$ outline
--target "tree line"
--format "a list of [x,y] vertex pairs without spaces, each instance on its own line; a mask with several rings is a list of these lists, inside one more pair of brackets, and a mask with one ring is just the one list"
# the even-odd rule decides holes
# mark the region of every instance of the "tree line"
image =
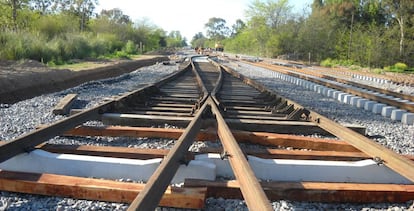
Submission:
[[195,34],[191,42],[193,46],[201,46],[205,45],[211,47],[217,42],[224,44],[226,51],[260,56],[302,60],[308,62],[323,62],[326,66],[339,65],[355,65],[374,68],[407,69],[414,66],[414,1],[410,0],[314,0],[308,9],[299,14],[294,12],[289,0],[253,0],[245,12],[246,21],[239,20],[229,28],[223,18],[212,18],[205,25],[207,32],[205,37],[202,33]]
[[148,19],[144,19],[133,21],[118,8],[95,12],[99,0],[0,0],[0,45],[0,59],[16,60],[23,59],[31,59],[51,64],[63,64],[75,59],[119,57],[126,58],[130,55],[143,53],[162,48],[186,46],[186,41],[179,31],[167,32],[151,23]]

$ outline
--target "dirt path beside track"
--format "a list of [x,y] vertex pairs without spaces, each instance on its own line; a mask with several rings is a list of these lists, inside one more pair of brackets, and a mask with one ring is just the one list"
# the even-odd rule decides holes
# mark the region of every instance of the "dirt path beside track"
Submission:
[[56,69],[52,69],[38,62],[34,61],[15,62],[11,61],[0,61],[0,104],[9,104],[33,97],[43,94],[62,90],[93,80],[114,77],[129,72],[133,71],[141,67],[152,65],[158,62],[169,60],[167,56],[144,56],[135,60],[128,60],[112,62],[109,62],[97,68],[78,71]]

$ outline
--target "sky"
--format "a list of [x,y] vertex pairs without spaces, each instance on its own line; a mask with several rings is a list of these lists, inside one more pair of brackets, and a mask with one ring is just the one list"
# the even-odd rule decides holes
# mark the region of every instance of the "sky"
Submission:
[[[124,14],[128,15],[132,21],[147,19],[153,24],[168,32],[173,31],[180,31],[181,35],[185,37],[189,43],[193,36],[199,32],[202,32],[205,36],[205,30],[204,26],[210,18],[215,17],[226,20],[227,26],[231,27],[236,21],[238,19],[245,20],[245,11],[253,0],[147,0],[143,1],[131,0],[99,0],[99,4],[95,12],[99,13],[103,9],[109,9],[118,8],[122,10]],[[294,6],[294,11],[301,12],[306,5],[310,5],[313,0],[290,0],[292,6]]]

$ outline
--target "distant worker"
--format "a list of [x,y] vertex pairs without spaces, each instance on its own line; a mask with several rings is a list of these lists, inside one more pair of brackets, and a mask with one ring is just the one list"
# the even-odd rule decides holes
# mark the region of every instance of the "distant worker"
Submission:
[[219,42],[218,41],[215,45],[215,50],[218,51],[223,52],[224,50],[223,45]]

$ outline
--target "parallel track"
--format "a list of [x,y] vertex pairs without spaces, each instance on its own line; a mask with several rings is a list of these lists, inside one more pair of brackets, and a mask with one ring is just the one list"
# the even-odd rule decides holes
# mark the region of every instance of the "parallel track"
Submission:
[[[203,204],[203,197],[212,196],[243,197],[251,210],[271,210],[269,200],[280,198],[299,200],[357,202],[400,202],[414,199],[414,164],[411,157],[404,157],[375,143],[366,137],[274,93],[263,86],[229,68],[203,58],[193,58],[193,62],[179,72],[160,81],[93,108],[81,112],[61,121],[5,143],[0,148],[0,161],[2,162],[21,154],[26,154],[35,150],[45,150],[51,152],[135,159],[164,158],[145,185],[129,185],[118,182],[63,176],[43,172],[23,173],[1,170],[0,175],[0,189],[7,191],[76,197],[99,200],[117,201],[131,203],[130,210],[152,210],[157,206],[168,206],[188,208],[201,208]],[[245,154],[268,158],[281,158],[297,160],[343,160],[350,161],[371,158],[391,169],[396,173],[404,177],[408,184],[380,184],[338,183],[303,181],[260,183],[250,163],[251,158]],[[169,186],[177,170],[184,164],[188,165],[195,155],[187,151],[194,140],[213,141],[219,139],[223,148],[208,149],[204,152],[221,153],[222,159],[228,160],[235,177],[235,181],[222,182],[185,179],[184,188],[173,188]],[[65,146],[41,144],[49,139],[59,135],[86,136],[122,136],[172,138],[177,140],[173,148],[169,150],[146,150],[108,147]],[[277,146],[281,149],[253,150],[241,149],[237,142],[247,142],[270,146]],[[329,134],[341,140],[323,140],[301,136],[314,133]],[[104,127],[88,127],[81,124],[91,120],[102,120]],[[290,146],[314,151],[287,151],[282,148]],[[109,190],[117,190],[114,197],[104,193]],[[175,128],[163,128],[166,124]],[[68,184],[55,183],[60,180]],[[323,197],[329,193],[333,197]]]
[[256,63],[246,62],[249,64],[262,67],[285,74],[291,76],[313,82],[317,84],[322,85],[326,87],[345,92],[350,94],[368,99],[374,101],[386,104],[398,108],[403,109],[409,112],[414,112],[414,96],[395,92],[366,85],[358,83],[348,80],[337,78],[327,75],[319,73],[311,72],[304,70],[280,66],[264,63]]

